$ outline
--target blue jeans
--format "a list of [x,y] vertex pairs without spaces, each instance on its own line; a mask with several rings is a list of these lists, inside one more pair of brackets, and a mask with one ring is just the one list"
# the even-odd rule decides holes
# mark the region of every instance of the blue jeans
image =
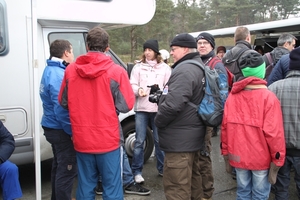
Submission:
[[289,199],[289,189],[288,191],[290,184],[290,171],[292,166],[294,166],[295,171],[295,175],[294,179],[296,184],[297,192],[298,199],[300,199],[300,157],[286,156],[285,162],[283,166],[280,168],[278,173],[276,182],[273,186],[273,187],[275,194],[275,200],[288,199]]
[[71,196],[74,182],[77,175],[77,169],[76,152],[74,148],[73,142],[70,136],[62,130],[52,129],[47,128],[43,127],[45,136],[47,141],[51,144],[53,153],[53,159],[52,164],[51,177],[52,191],[51,200],[57,200],[62,199],[71,200]]
[[157,160],[157,164],[156,166],[159,173],[163,173],[164,153],[164,152],[160,150],[159,143],[157,128],[154,123],[154,119],[156,115],[156,113],[144,112],[136,112],[135,116],[136,130],[136,140],[134,146],[133,156],[132,163],[132,171],[134,175],[142,174],[142,172],[144,161],[144,142],[146,138],[146,133],[149,120],[150,120],[151,126],[153,131],[153,135],[155,148],[155,155]]
[[77,152],[78,174],[78,184],[76,194],[76,200],[95,200],[95,195],[94,188],[95,188],[99,179],[99,174],[103,175],[102,176],[103,196],[102,194],[103,200],[123,200],[123,193],[121,169],[121,147],[115,150],[107,153],[99,154],[93,154],[83,153]]
[[129,162],[128,157],[125,150],[123,148],[123,187],[125,188],[130,185],[130,184],[134,182],[133,175]]
[[268,200],[270,191],[271,185],[268,181],[268,171],[270,170],[247,170],[238,168],[234,168],[236,169],[237,187],[237,196],[236,200]]

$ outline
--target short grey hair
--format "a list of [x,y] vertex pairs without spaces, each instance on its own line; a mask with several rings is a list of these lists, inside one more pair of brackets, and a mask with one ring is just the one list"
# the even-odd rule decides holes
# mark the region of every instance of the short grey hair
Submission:
[[291,34],[287,33],[282,33],[284,34],[281,34],[277,41],[277,46],[283,46],[287,41],[290,45],[293,41],[293,40],[297,40],[297,38]]
[[196,48],[189,48],[189,53],[193,53],[198,51],[197,50]]

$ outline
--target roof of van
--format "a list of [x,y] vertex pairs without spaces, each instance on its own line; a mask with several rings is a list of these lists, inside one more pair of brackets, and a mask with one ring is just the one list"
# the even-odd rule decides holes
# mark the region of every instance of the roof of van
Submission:
[[[240,25],[246,27],[250,30],[251,34],[267,34],[267,35],[276,33],[289,32],[299,32],[300,30],[300,18],[289,18],[291,19],[286,19],[268,22],[259,23],[246,25]],[[233,27],[225,28],[204,31],[208,32],[214,36],[215,38],[220,37],[228,37],[233,36],[235,31],[238,26]],[[196,38],[202,31],[198,31],[200,32],[194,32],[190,33],[192,36]]]
[[[154,17],[156,6],[156,1],[154,0],[114,0],[38,0],[36,8],[38,22],[44,27],[71,27],[90,28],[100,24],[106,29],[110,29],[133,25],[142,25],[147,23]],[[146,9],[136,9],[138,8],[148,8]]]

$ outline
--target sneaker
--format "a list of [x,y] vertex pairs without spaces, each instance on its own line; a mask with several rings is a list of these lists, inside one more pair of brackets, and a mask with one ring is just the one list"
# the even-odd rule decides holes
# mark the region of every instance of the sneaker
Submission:
[[98,181],[97,185],[95,189],[95,193],[98,195],[102,195],[103,191],[102,182]]
[[148,195],[150,194],[150,190],[147,189],[141,186],[139,183],[134,182],[132,183],[124,189],[125,193],[130,194],[144,195]]
[[135,176],[135,182],[138,183],[143,183],[144,182],[144,178],[139,174]]
[[162,177],[163,177],[163,173],[161,172],[159,172],[158,175]]

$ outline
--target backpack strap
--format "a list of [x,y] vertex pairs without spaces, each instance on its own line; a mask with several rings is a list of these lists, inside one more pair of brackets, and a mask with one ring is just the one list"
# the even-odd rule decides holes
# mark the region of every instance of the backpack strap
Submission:
[[185,60],[180,63],[179,64],[177,67],[180,65],[187,64],[193,64],[197,66],[203,70],[204,72],[204,68],[203,64],[195,60],[189,59],[190,60]]
[[[233,59],[226,59],[224,64],[229,64],[233,62],[238,61],[241,56],[245,51],[249,50],[251,49],[245,48],[240,48],[240,49],[235,56],[235,57],[234,59],[232,53],[232,51],[230,51],[231,55],[231,58],[233,58]],[[238,67],[239,67],[239,63],[237,62]]]
[[271,56],[270,52],[269,52],[265,54],[269,63],[267,66],[273,63],[273,60]]
[[[204,76],[205,74],[205,72],[203,64],[202,64],[199,62],[195,60],[186,60],[184,61],[183,61],[180,63],[179,64],[177,67],[180,65],[187,64],[192,64],[197,66],[204,71]],[[198,106],[195,104],[189,101],[188,104],[196,109],[197,112],[198,110]]]
[[214,69],[216,64],[222,62],[217,56],[213,56],[215,57],[212,57],[212,60],[211,58],[207,65],[212,69]]

